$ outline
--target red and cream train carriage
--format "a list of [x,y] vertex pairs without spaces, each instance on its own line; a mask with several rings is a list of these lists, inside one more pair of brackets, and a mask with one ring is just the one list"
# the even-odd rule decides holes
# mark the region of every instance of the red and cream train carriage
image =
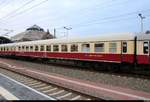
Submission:
[[124,63],[122,62],[134,64],[132,63],[143,64],[150,64],[150,35],[146,34],[123,33],[118,33],[118,34],[105,35],[101,36],[85,38],[73,39],[58,39],[42,40],[36,41],[22,42],[18,43],[4,44],[0,45],[0,54],[4,56],[5,55],[26,56],[32,57],[47,58],[67,59],[74,60],[103,62],[116,63]]

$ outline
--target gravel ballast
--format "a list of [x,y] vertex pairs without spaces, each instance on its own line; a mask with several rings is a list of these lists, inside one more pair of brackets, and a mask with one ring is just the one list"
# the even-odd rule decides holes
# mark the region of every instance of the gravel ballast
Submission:
[[[8,61],[9,60],[9,64],[16,65],[23,67],[34,69],[36,69],[48,72],[59,74],[67,76],[84,80],[86,80],[98,83],[106,84],[116,86],[125,87],[123,88],[128,88],[136,90],[144,91],[150,93],[150,80],[148,79],[137,78],[133,77],[129,77],[114,75],[106,73],[99,72],[95,71],[83,70],[77,69],[70,67],[65,67],[50,65],[43,64],[37,63],[35,63],[24,61],[7,59],[7,63]],[[3,60],[2,58],[1,60]]]

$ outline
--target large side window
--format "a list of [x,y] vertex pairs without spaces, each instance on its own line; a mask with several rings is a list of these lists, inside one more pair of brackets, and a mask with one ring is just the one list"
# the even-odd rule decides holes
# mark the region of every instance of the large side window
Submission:
[[99,44],[95,44],[95,52],[104,52],[104,43],[97,43]]
[[109,52],[112,53],[116,53],[117,51],[117,44],[115,43],[109,43]]
[[30,51],[33,51],[33,46],[30,46]]
[[144,54],[148,54],[149,52],[149,43],[148,42],[144,42],[143,48],[143,52]]
[[46,51],[51,51],[51,45],[47,45],[46,47]]
[[4,48],[2,46],[1,51],[4,51]]
[[35,49],[36,52],[37,50],[38,52],[39,48],[36,44]]
[[26,51],[29,51],[29,46],[26,46]]
[[44,45],[41,45],[40,47],[40,51],[44,51]]
[[22,51],[24,51],[25,50],[25,46],[22,46]]
[[21,46],[19,46],[19,51],[21,51]]
[[90,52],[90,44],[82,44],[82,52]]
[[61,51],[63,52],[67,52],[67,45],[61,45]]
[[78,45],[74,44],[72,45],[71,46],[71,52],[78,52]]
[[123,48],[123,53],[127,53],[127,42],[123,42],[122,46],[123,46],[122,50]]
[[58,52],[59,50],[59,45],[53,45],[53,50],[54,52]]

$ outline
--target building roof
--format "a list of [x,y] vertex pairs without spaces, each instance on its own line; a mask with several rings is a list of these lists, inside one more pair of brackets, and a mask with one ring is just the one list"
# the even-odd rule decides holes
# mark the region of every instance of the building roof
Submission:
[[32,30],[36,31],[40,31],[44,32],[44,29],[38,26],[38,25],[34,25],[26,29],[28,31]]
[[12,43],[13,42],[9,39],[5,37],[1,36],[0,37],[0,44]]
[[47,32],[43,31],[45,30],[36,25],[34,25],[30,27],[31,28],[25,29],[27,30],[23,32],[16,35],[11,38],[11,40],[16,42],[29,41],[39,40],[46,39],[51,39],[54,37],[52,35]]

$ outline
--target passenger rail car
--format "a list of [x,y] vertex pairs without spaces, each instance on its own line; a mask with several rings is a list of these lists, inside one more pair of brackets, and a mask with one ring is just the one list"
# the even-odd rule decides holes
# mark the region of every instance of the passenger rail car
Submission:
[[18,43],[4,44],[0,45],[0,55],[4,56],[7,55],[24,56],[38,58],[51,58],[62,59],[84,61],[104,62],[109,63],[121,63],[138,64],[142,64],[146,65],[150,64],[150,35],[146,34],[142,34],[124,33],[121,33],[117,34],[113,34],[108,36],[106,35],[101,36],[97,37],[86,38],[72,39],[58,39],[42,40],[36,41],[22,42]]

